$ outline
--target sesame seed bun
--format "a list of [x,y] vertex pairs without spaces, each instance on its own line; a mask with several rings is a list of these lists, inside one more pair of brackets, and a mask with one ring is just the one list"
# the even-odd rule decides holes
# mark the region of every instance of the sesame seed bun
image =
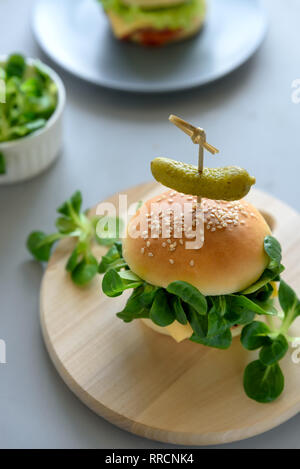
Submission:
[[[197,288],[203,295],[210,296],[231,294],[241,291],[249,286],[259,278],[268,264],[268,258],[264,250],[264,238],[270,234],[270,230],[265,220],[255,207],[244,200],[233,202],[215,201],[202,198],[201,217],[197,209],[196,198],[172,191],[168,191],[147,201],[129,222],[126,237],[123,241],[123,251],[124,257],[133,272],[152,285],[166,288],[171,282],[179,280],[188,282]],[[195,234],[203,243],[202,247],[198,246],[197,249],[189,249],[186,243],[193,242]],[[191,215],[188,221],[185,216],[186,227],[182,221],[182,216],[187,206]],[[168,217],[171,222],[171,237],[167,239],[166,232],[168,225]],[[178,227],[182,227],[184,231],[181,239],[178,238]],[[138,233],[141,226],[143,230]]]

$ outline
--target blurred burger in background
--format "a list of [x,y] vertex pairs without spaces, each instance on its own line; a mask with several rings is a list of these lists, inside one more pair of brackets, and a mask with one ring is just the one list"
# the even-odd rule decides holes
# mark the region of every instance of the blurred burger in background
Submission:
[[119,39],[138,43],[147,46],[161,46],[173,42],[182,40],[190,37],[196,34],[202,27],[204,22],[206,9],[206,4],[205,0],[98,0],[102,5],[110,21],[114,35]]

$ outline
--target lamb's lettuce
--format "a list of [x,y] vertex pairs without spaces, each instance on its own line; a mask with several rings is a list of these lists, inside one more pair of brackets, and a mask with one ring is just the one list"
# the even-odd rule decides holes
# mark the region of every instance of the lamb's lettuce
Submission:
[[[97,243],[102,244],[103,240],[98,237],[96,233],[96,227],[101,217],[97,216],[88,217],[88,211],[82,212],[82,195],[80,191],[77,191],[57,209],[59,216],[56,221],[57,232],[48,235],[41,231],[35,231],[30,234],[27,239],[27,248],[36,260],[43,262],[48,262],[54,245],[60,240],[67,238],[73,238],[76,243],[66,263],[66,270],[70,275],[72,280],[76,285],[83,286],[91,282],[98,272],[106,271],[107,267],[116,269],[120,269],[124,265],[124,261],[120,260],[120,256],[122,248],[119,242],[115,241],[111,251],[103,257],[100,266],[92,251],[93,244]],[[133,274],[126,279],[123,272],[124,279],[120,279],[112,273],[111,278],[109,283],[111,291],[115,289],[114,293],[110,296],[116,296],[117,288],[118,283],[124,282],[132,288],[138,287],[139,281],[131,281],[138,278]],[[109,240],[105,238],[105,246]]]
[[49,76],[40,62],[36,61],[35,64],[28,66],[23,56],[19,54],[12,54],[5,63],[0,64],[0,78],[5,82],[5,102],[0,105],[0,142],[10,141],[16,139],[26,136],[45,126],[47,121],[56,109],[58,97],[57,87],[53,81]]

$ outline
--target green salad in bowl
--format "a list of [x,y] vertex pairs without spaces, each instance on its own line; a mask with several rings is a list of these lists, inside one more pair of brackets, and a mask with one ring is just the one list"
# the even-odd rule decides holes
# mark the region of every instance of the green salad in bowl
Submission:
[[0,65],[0,79],[4,81],[5,99],[0,108],[0,142],[8,141],[23,137],[45,126],[47,121],[53,114],[57,106],[58,92],[57,87],[46,71],[41,63],[37,61],[31,65],[27,64],[25,59],[22,55],[14,54],[8,57],[8,60]]
[[[13,182],[25,179],[39,173],[52,161],[57,154],[61,136],[61,116],[65,100],[65,93],[63,83],[55,72],[38,60],[28,59],[22,55],[16,53],[0,59],[0,172],[1,176],[0,182]],[[25,141],[30,137],[36,137],[42,133],[46,134],[49,128],[51,135],[37,139],[36,143]]]

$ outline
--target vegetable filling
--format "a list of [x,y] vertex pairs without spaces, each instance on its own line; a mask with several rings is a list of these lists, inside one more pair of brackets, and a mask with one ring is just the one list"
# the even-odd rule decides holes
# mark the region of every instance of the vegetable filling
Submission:
[[109,11],[120,17],[126,23],[139,23],[143,26],[152,27],[159,30],[170,29],[172,30],[189,28],[193,23],[196,18],[204,16],[205,12],[205,0],[191,0],[178,5],[152,9],[147,9],[136,6],[128,6],[124,4],[119,0],[99,0],[102,4],[104,9],[107,13]]

